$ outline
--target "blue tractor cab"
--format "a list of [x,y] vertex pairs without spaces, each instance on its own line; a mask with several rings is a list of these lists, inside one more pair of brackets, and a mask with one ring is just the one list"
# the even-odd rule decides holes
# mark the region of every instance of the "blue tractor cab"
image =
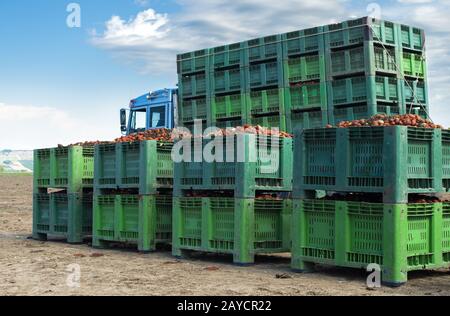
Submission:
[[120,110],[121,132],[127,135],[151,129],[160,128],[166,128],[170,129],[174,128],[176,123],[177,103],[177,89],[164,89],[148,93],[130,101],[129,110],[129,117],[127,123],[127,109]]

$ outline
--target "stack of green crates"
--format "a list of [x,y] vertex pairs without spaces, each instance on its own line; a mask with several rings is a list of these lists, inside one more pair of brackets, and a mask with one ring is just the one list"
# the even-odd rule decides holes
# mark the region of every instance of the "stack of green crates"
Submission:
[[92,197],[94,157],[94,146],[71,146],[34,150],[33,220],[33,238],[39,240],[46,240],[50,237],[64,238],[69,243],[81,243],[84,238],[91,236],[92,228]]
[[366,118],[378,113],[391,114],[402,114],[416,112],[427,118],[428,105],[425,53],[425,39],[423,30],[417,28],[369,18],[364,18],[336,24],[324,26],[324,36],[330,123],[335,124],[344,120]]
[[[236,264],[253,264],[255,254],[262,253],[290,252],[290,221],[292,210],[290,195],[292,188],[292,139],[284,138],[272,141],[264,137],[245,134],[221,139],[221,144],[216,144],[215,153],[222,152],[218,148],[222,147],[224,155],[217,161],[208,162],[201,154],[211,149],[211,140],[204,140],[190,152],[193,161],[175,162],[173,220],[173,255],[183,257],[190,251],[231,254]],[[194,139],[185,142],[185,146],[193,146]],[[233,141],[234,147],[224,147]],[[194,160],[198,155],[200,159]]]
[[[400,126],[329,129],[313,129],[297,131],[295,138],[293,198],[294,196],[292,266],[295,270],[312,270],[314,264],[329,264],[337,266],[362,268],[372,264],[381,265],[383,282],[392,285],[400,285],[406,282],[408,271],[450,267],[449,254],[450,216],[448,203],[410,203],[412,194],[436,194],[447,192],[450,163],[448,149],[448,132],[437,129],[429,129]],[[348,197],[333,199],[317,199],[317,190],[337,192]],[[365,193],[362,202],[351,202],[351,195]],[[379,199],[375,194],[384,198],[375,203]]]
[[415,113],[428,117],[427,70],[425,56],[425,37],[422,29],[366,17],[340,23],[275,35],[179,55],[177,60],[180,92],[179,109],[180,125],[191,128],[195,119],[202,120],[204,126],[233,127],[244,123],[278,128],[292,132],[297,128],[316,128],[346,120],[367,118],[378,113],[391,114]]
[[154,251],[158,243],[167,243],[171,242],[172,226],[172,205],[173,165],[171,154],[173,143],[149,140],[140,142],[100,144],[95,147],[94,205],[93,216],[93,247],[104,248],[113,243],[137,245],[138,250],[143,252]]

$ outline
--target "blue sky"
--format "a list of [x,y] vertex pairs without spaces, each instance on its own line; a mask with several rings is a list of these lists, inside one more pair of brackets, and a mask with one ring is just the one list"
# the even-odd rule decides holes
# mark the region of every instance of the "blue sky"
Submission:
[[[450,0],[400,0],[378,1],[376,6],[370,5],[374,1],[336,0],[244,0],[236,1],[214,0],[73,0],[2,0],[0,4],[0,135],[0,148],[30,149],[87,140],[110,140],[119,135],[118,110],[127,106],[130,99],[153,89],[176,85],[176,53],[238,41],[255,37],[325,24],[367,15],[379,8],[382,18],[426,28],[432,114],[435,121],[450,127],[450,110],[446,107],[450,95]],[[66,6],[72,2],[79,3],[81,10],[81,28],[68,28]]]

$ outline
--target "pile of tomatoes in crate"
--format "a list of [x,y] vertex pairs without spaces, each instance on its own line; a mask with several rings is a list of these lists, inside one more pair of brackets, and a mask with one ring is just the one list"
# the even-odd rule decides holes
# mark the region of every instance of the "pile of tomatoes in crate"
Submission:
[[155,129],[147,130],[143,132],[140,132],[132,134],[115,139],[115,143],[134,142],[152,140],[164,142],[169,142],[173,141],[172,136],[172,130],[164,128],[159,128],[161,129]]
[[[375,127],[398,126],[404,126],[424,128],[435,129],[442,129],[442,126],[433,123],[432,121],[425,119],[418,115],[413,114],[397,115],[390,116],[383,114],[379,114],[374,116],[369,119],[363,119],[351,121],[346,121],[340,122],[337,126],[338,128],[359,127]],[[334,126],[328,125],[327,128],[331,128]]]

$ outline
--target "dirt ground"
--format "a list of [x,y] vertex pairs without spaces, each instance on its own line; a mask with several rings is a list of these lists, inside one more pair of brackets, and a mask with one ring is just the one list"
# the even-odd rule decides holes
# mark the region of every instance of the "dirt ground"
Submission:
[[[132,250],[95,250],[86,245],[68,245],[62,242],[38,242],[30,239],[32,223],[32,176],[24,176],[0,175],[0,295],[210,295],[214,296],[251,295],[265,296],[274,295],[357,295],[361,296],[384,295],[450,295],[450,271],[410,273],[408,285],[394,289],[384,287],[376,290],[368,290],[365,285],[365,272],[357,270],[319,267],[316,273],[308,274],[298,274],[290,271],[289,255],[257,257],[257,264],[250,267],[238,267],[231,264],[231,258],[216,256],[201,257],[197,256],[188,260],[176,261],[168,249],[149,254],[140,254]],[[72,280],[74,263],[80,266],[80,286],[74,288]]]

